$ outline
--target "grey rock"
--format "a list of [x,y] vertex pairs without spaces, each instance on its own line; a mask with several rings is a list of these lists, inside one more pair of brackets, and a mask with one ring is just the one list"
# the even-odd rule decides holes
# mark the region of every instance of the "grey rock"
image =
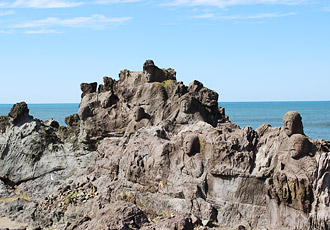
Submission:
[[75,223],[70,229],[91,229],[89,230],[96,229],[106,229],[104,228],[126,230],[130,229],[141,229],[142,225],[148,223],[148,219],[140,209],[135,205],[126,202],[118,201],[107,206],[107,207],[97,211],[97,212],[93,218],[85,217]]
[[159,223],[150,225],[144,227],[140,229],[143,230],[154,230],[158,229],[169,230],[193,230],[194,228],[194,224],[193,226],[192,219],[188,216],[180,216],[178,217],[167,219]]
[[[87,165],[91,151],[85,151],[82,146],[76,149],[70,141],[63,143],[58,135],[55,121],[49,121],[44,124],[38,120],[23,120],[26,122],[19,125],[11,125],[4,134],[0,136],[0,179],[8,186],[12,187],[16,186],[21,193],[26,193],[33,197],[39,197],[50,193],[62,183],[66,180],[72,177]],[[23,103],[19,110],[16,104],[11,111],[11,116],[22,123],[22,116],[28,116],[28,110]]]
[[[0,202],[0,213],[37,226],[60,229],[193,229],[202,224],[201,229],[328,229],[330,225],[330,204],[329,200],[330,182],[330,142],[325,140],[314,140],[304,135],[301,115],[296,112],[289,112],[284,116],[282,127],[275,127],[265,124],[254,130],[250,127],[240,127],[230,122],[223,109],[217,105],[219,94],[203,86],[202,82],[194,81],[188,87],[177,81],[175,71],[170,69],[160,69],[150,59],[144,64],[142,72],[121,71],[118,81],[105,77],[97,93],[95,83],[82,86],[83,95],[78,113],[66,118],[67,127],[56,127],[31,119],[21,119],[15,124],[11,123],[16,115],[3,119],[0,135],[0,180],[0,194],[8,198],[12,195],[15,188],[21,193],[27,193],[32,199],[39,196],[38,200],[16,198],[10,202]],[[21,108],[17,114],[27,114],[23,104]]]
[[9,125],[9,117],[7,116],[0,116],[0,132],[3,133],[4,133]]

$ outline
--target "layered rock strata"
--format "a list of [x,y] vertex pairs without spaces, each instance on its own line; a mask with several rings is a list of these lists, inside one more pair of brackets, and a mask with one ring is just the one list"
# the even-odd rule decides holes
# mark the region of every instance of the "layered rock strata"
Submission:
[[149,59],[143,66],[143,72],[121,71],[118,81],[104,76],[104,85],[81,83],[82,97],[78,113],[66,118],[67,127],[60,126],[53,120],[43,122],[30,117],[25,103],[15,105],[9,115],[0,117],[0,197],[0,214],[35,226],[60,229],[248,229],[328,229],[330,225],[329,205],[330,167],[330,142],[323,140],[314,140],[304,135],[301,115],[293,110],[284,116],[282,127],[275,127],[265,124],[254,130],[250,127],[241,128],[230,122],[223,109],[218,106],[218,94],[194,80],[188,87],[176,80],[176,72],[172,69],[160,69]]

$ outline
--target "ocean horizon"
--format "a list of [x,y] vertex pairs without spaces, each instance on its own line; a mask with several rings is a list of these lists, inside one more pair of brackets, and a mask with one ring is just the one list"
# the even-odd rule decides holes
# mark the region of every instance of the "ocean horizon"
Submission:
[[[301,114],[304,127],[305,136],[306,135],[314,139],[321,139],[330,140],[330,101],[274,101],[268,102],[219,102],[219,106],[225,108],[225,112],[230,121],[238,125],[242,128],[246,126],[251,126],[254,130],[264,123],[269,124],[274,127],[282,126],[282,120],[285,113],[289,111],[296,111]],[[30,115],[44,121],[52,118],[65,126],[64,118],[78,112],[79,103],[60,103],[38,104],[30,103],[28,106],[30,110]],[[9,112],[13,104],[0,104],[0,115],[8,115]]]

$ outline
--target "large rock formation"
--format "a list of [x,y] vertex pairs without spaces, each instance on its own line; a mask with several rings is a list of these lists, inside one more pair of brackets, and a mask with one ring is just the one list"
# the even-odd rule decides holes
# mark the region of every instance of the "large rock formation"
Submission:
[[299,113],[291,111],[284,116],[282,127],[275,127],[265,124],[254,130],[250,127],[241,128],[230,122],[223,109],[218,106],[218,93],[204,87],[202,83],[194,80],[188,87],[176,80],[176,72],[172,69],[160,69],[150,59],[143,65],[143,72],[121,71],[118,81],[106,76],[102,85],[84,83],[80,86],[83,92],[78,114],[66,118],[67,127],[59,126],[53,121],[42,122],[29,116],[26,104],[22,103],[14,106],[9,116],[0,117],[0,180],[0,196],[8,198],[0,198],[0,214],[36,226],[64,229],[233,229],[328,229],[330,225],[330,204],[329,200],[330,178],[330,142],[323,140],[313,140],[304,135],[302,119]]

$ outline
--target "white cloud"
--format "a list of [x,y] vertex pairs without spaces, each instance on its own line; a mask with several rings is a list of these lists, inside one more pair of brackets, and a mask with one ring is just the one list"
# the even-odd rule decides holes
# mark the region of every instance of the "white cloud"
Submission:
[[12,27],[17,28],[48,28],[57,26],[66,27],[89,28],[96,29],[104,29],[107,25],[112,24],[120,24],[124,22],[128,21],[132,19],[131,17],[107,17],[102,15],[98,15],[96,14],[89,17],[78,17],[67,19],[62,19],[54,17],[49,17],[45,19],[26,22],[25,23],[17,24]]
[[125,3],[139,2],[142,0],[97,0],[92,3],[97,4],[110,4]]
[[219,17],[223,19],[234,20],[243,20],[258,19],[271,18],[275,18],[289,16],[295,15],[298,13],[294,12],[289,12],[291,13],[265,13],[253,15],[242,15],[224,16]]
[[4,1],[0,2],[0,7],[13,8],[60,8],[75,7],[79,6],[83,4],[83,2],[70,1],[62,0],[16,0],[13,2]]
[[64,33],[59,31],[53,30],[47,30],[41,29],[43,30],[30,30],[23,32],[26,34],[57,34]]
[[214,18],[215,16],[215,14],[211,13],[204,13],[206,14],[197,15],[192,18],[197,18],[201,19],[206,18]]
[[215,19],[235,20],[237,21],[242,20],[264,19],[267,18],[276,18],[295,15],[298,13],[294,12],[289,12],[291,13],[264,13],[252,15],[221,15],[221,16],[211,13],[206,13],[201,15],[193,16],[193,18],[204,19],[212,18]]
[[269,4],[289,5],[293,5],[302,4],[308,2],[308,0],[174,0],[165,4],[165,5],[170,6],[205,6],[214,7],[225,8],[229,6],[242,5],[248,5]]
[[9,11],[5,11],[1,12],[0,10],[0,16],[3,16],[10,15],[14,14],[14,11],[10,10]]

